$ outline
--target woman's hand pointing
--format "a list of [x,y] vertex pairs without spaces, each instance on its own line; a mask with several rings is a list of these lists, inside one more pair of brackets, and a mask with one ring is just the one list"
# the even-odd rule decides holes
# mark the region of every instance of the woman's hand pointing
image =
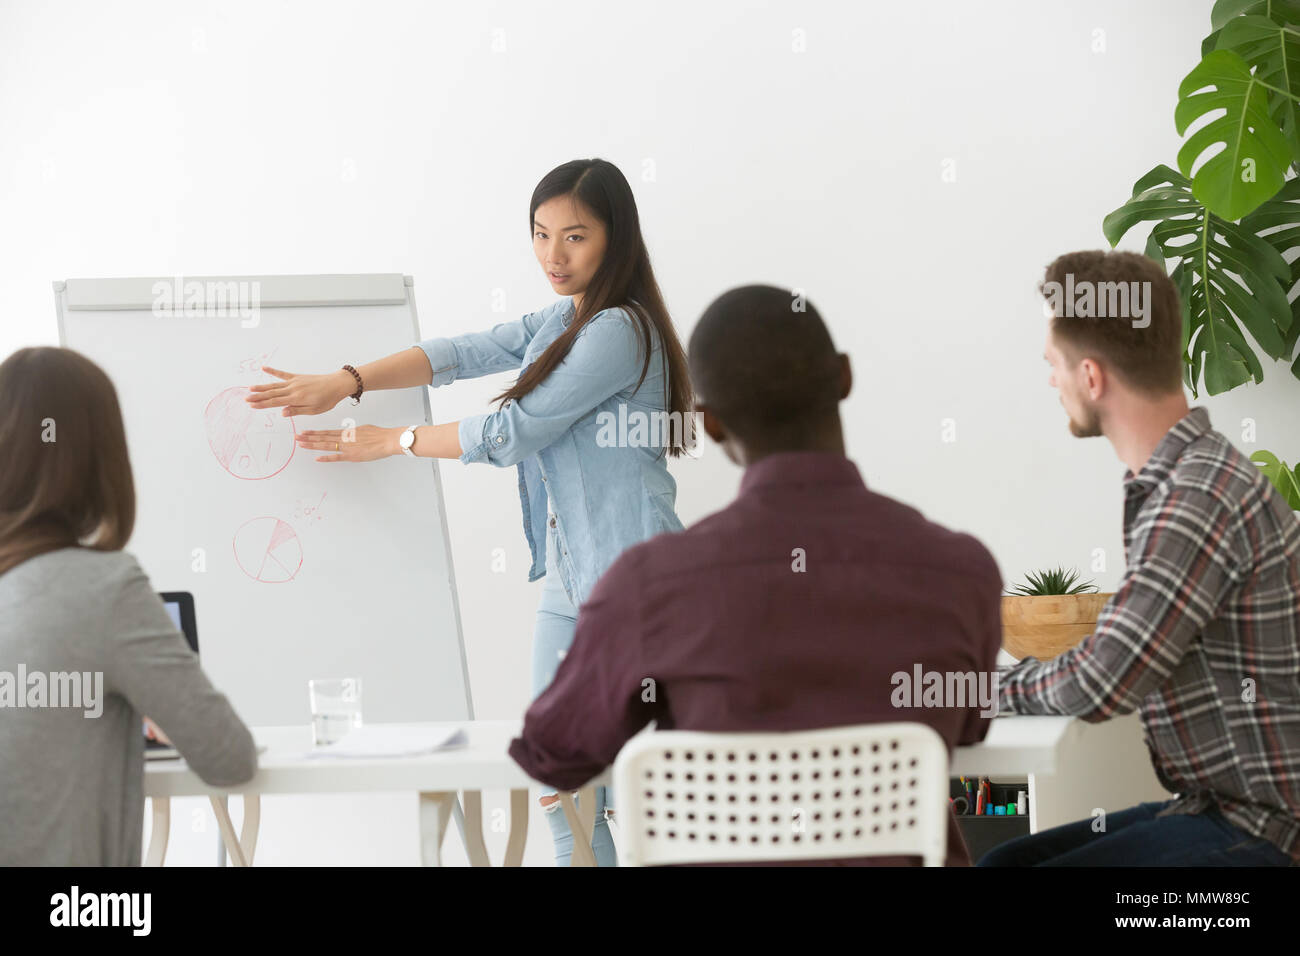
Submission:
[[327,462],[349,461],[360,462],[376,460],[401,453],[398,438],[405,429],[401,428],[387,428],[370,425],[362,425],[351,429],[319,430],[309,430],[298,433],[296,440],[301,448],[330,453],[317,456],[316,461]]
[[279,382],[249,386],[250,394],[246,399],[253,408],[264,409],[283,407],[282,416],[319,414],[331,410],[342,400],[356,391],[355,379],[345,370],[322,375],[296,374],[265,366],[261,370],[283,380]]

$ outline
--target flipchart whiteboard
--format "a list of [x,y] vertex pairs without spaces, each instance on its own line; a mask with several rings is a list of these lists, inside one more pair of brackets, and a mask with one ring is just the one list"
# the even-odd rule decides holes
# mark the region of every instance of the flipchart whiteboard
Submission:
[[437,460],[399,455],[370,463],[322,463],[293,440],[297,431],[369,424],[402,427],[431,421],[426,388],[366,392],[358,406],[346,399],[326,414],[285,418],[281,409],[254,411],[243,400],[249,385],[277,381],[261,364],[297,373],[322,373],[362,364],[411,346],[421,338],[410,276],[366,275],[72,279],[55,283],[61,343],[93,359],[112,378],[121,404],[137,493],[137,522],[128,546],[157,590],[194,593],[202,667],[250,725],[309,723],[308,679],[360,677],[365,721],[464,720],[473,714]]

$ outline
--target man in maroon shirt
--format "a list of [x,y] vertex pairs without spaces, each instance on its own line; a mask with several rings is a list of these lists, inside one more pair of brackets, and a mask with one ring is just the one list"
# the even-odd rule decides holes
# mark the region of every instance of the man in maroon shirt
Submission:
[[[837,352],[816,309],[781,289],[751,285],[719,296],[700,319],[690,341],[689,359],[704,429],[744,471],[736,501],[683,532],[660,535],[625,551],[601,578],[580,611],[575,638],[550,687],[534,701],[509,752],[530,776],[555,788],[575,789],[610,765],[625,742],[653,720],[658,728],[716,732],[791,731],[874,722],[919,721],[933,727],[949,746],[983,740],[997,699],[954,706],[895,706],[901,679],[918,671],[979,676],[981,687],[996,670],[1002,581],[992,555],[974,538],[930,523],[915,509],[869,490],[845,452],[837,405],[852,387],[848,356]],[[950,818],[947,865],[970,865],[955,819]],[[835,861],[841,864],[874,865],[919,862],[918,858],[878,857]]]

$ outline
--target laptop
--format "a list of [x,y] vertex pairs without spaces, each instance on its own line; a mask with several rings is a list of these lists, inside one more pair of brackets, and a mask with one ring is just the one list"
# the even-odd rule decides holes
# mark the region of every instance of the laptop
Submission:
[[[188,592],[160,592],[159,596],[175,627],[182,632],[190,648],[197,654],[199,649],[193,596]],[[180,754],[173,746],[150,737],[147,724],[142,726],[145,739],[145,759],[160,759],[179,758]]]

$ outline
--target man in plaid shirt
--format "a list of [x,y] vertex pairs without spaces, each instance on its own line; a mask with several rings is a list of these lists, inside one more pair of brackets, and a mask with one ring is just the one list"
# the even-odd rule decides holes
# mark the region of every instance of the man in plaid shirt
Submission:
[[[1064,255],[1048,266],[1042,290],[1053,313],[1045,355],[1075,436],[1106,436],[1125,465],[1124,538],[1127,570],[1088,638],[1048,663],[1029,657],[1000,675],[1000,710],[1014,713],[1072,715],[1094,722],[1138,710],[1158,778],[1178,798],[1109,813],[1100,833],[1089,819],[1007,842],[982,857],[980,866],[1053,865],[1292,865],[1300,860],[1300,521],[1258,468],[1212,428],[1205,408],[1188,409],[1182,386],[1181,311],[1173,284],[1154,261],[1132,252],[1083,252]],[[1124,283],[1126,309],[1103,309],[1121,300],[1116,283]]]

